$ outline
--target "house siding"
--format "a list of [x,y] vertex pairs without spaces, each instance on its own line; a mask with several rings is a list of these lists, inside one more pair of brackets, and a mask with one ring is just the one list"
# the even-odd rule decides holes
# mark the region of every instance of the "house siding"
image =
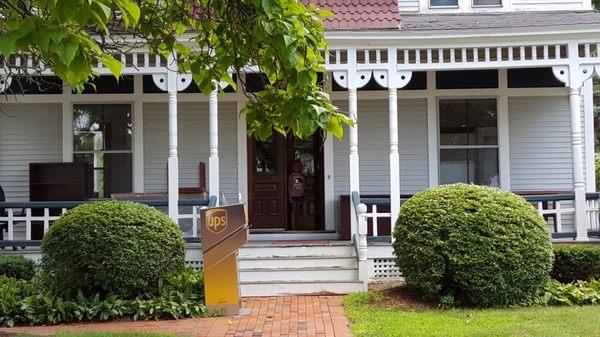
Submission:
[[[178,139],[179,179],[180,187],[195,187],[199,186],[198,167],[200,162],[206,163],[207,170],[206,174],[208,187],[209,132],[208,117],[209,108],[208,103],[178,103]],[[161,103],[145,103],[144,108],[144,186],[145,192],[163,192],[167,190],[168,129],[168,105]],[[232,194],[237,194],[237,137],[233,136],[237,134],[237,115],[235,102],[220,102],[219,107],[219,146],[220,168],[220,185],[221,193]]]
[[[360,99],[358,104],[359,153],[360,163],[360,184],[361,194],[389,194],[389,141],[388,104],[387,100],[372,100]],[[411,194],[427,188],[429,183],[428,176],[427,110],[426,99],[399,99],[398,104],[400,174],[401,194]],[[338,222],[339,206],[339,196],[343,194],[349,194],[349,164],[348,159],[349,151],[348,136],[340,140],[334,139],[333,153],[334,159],[334,186],[336,226]],[[348,110],[347,102],[343,101],[334,102],[343,112]]]
[[62,104],[28,104],[20,103],[18,104],[2,104],[0,112],[0,184],[4,189],[7,201],[29,201],[29,162],[62,162]]
[[571,133],[569,109],[569,102],[567,97],[520,97],[509,99],[510,164],[511,188],[516,191],[567,190],[572,190],[572,166]]

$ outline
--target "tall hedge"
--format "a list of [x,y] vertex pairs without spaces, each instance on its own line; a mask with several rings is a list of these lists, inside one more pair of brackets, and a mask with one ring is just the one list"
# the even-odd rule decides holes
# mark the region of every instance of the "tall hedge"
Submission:
[[89,295],[96,293],[114,293],[126,296],[135,296],[140,293],[157,292],[159,280],[169,278],[184,267],[184,240],[178,226],[163,213],[151,207],[131,202],[108,201],[84,204],[68,211],[52,224],[42,243],[42,270],[45,283],[56,293],[75,293],[80,290]]
[[555,259],[551,275],[556,280],[566,283],[580,281],[589,281],[593,279],[600,280],[600,245],[580,244],[560,244],[554,246]]
[[402,205],[394,233],[395,241],[393,246],[397,261],[407,283],[427,298],[440,299],[446,296],[464,304],[485,307],[500,307],[520,303],[529,299],[547,283],[553,259],[550,237],[545,222],[531,205],[521,197],[495,188],[463,184],[452,184],[430,189],[416,195]]

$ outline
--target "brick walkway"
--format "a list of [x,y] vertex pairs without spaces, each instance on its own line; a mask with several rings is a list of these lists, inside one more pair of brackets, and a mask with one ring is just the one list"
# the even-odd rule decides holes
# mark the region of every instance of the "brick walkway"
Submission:
[[0,329],[0,336],[8,334],[19,334],[50,335],[62,331],[141,331],[166,333],[190,336],[225,337],[297,336],[316,337],[351,337],[344,311],[341,305],[342,296],[286,296],[277,297],[244,298],[242,307],[252,309],[252,313],[248,316],[190,319],[171,321],[114,322],[102,323],[73,324],[54,326],[4,328]]

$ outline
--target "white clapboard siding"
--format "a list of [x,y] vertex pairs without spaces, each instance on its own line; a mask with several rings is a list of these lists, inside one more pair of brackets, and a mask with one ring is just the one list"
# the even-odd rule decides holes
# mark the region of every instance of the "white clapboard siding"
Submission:
[[[205,162],[208,171],[209,151],[208,103],[180,103],[178,105],[178,147],[180,187],[195,187],[199,186],[198,175],[198,162]],[[144,103],[144,187],[146,192],[167,191],[168,128],[167,104],[159,103]],[[220,187],[222,193],[237,193],[237,129],[237,119],[236,106],[234,102],[219,102],[219,146],[220,168]],[[206,176],[208,181],[208,172]]]
[[559,97],[522,97],[509,99],[510,164],[511,182],[511,188],[516,191],[537,190],[572,190],[572,159],[569,109],[568,97]]
[[2,104],[0,108],[0,184],[5,191],[7,201],[29,201],[29,162],[62,162],[62,104],[30,104],[20,103],[18,104]]
[[[389,141],[388,104],[387,100],[370,100],[360,99],[358,104],[359,147],[360,165],[360,182],[361,194],[389,194]],[[401,193],[412,194],[428,187],[427,120],[426,99],[399,99],[398,104],[400,169]],[[349,167],[348,158],[349,150],[348,146],[347,129],[344,137],[341,141],[334,138],[334,174],[335,214],[338,214],[339,196],[343,194],[349,194]],[[339,107],[341,111],[347,111],[348,106],[346,101],[335,101],[334,104]]]
[[580,0],[512,0],[512,9],[517,10],[555,10],[562,9],[560,10],[573,9],[585,9],[585,2]]
[[418,12],[419,10],[419,0],[398,0],[398,5],[400,13],[401,12]]

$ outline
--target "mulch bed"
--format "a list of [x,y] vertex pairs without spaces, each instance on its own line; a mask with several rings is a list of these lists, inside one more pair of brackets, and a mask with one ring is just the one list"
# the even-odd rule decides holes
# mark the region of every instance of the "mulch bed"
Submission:
[[424,311],[438,308],[438,303],[434,301],[429,301],[425,300],[415,293],[405,285],[389,284],[374,284],[370,286],[370,290],[376,291],[381,294],[381,299],[377,301],[373,300],[366,302],[365,304],[372,306],[383,308],[391,308],[404,311]]

